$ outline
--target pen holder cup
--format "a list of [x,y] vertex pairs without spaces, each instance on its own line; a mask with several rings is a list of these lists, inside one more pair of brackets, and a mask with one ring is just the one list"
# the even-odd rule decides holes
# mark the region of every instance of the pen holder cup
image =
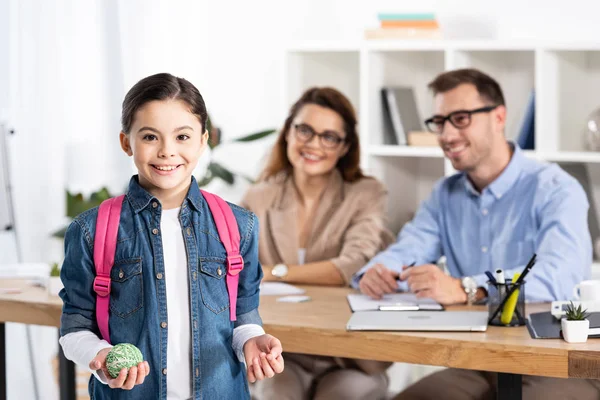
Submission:
[[525,280],[517,285],[517,289],[513,292],[500,311],[495,313],[502,303],[507,295],[515,285],[514,283],[496,284],[488,282],[488,304],[489,320],[496,313],[495,317],[489,323],[489,325],[502,326],[522,326],[526,324],[525,315]]

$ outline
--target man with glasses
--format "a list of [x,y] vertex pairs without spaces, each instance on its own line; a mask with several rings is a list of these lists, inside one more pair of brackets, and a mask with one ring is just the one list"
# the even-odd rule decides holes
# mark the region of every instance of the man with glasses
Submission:
[[[434,94],[435,114],[425,121],[428,129],[438,135],[439,145],[458,173],[439,181],[429,198],[421,205],[413,220],[405,225],[398,236],[397,242],[376,256],[354,276],[353,285],[374,299],[399,290],[414,292],[419,297],[431,298],[442,304],[470,304],[486,299],[486,273],[502,268],[507,278],[521,272],[533,254],[537,254],[537,262],[527,277],[526,298],[531,301],[565,300],[571,298],[574,286],[590,276],[592,250],[587,221],[588,201],[580,184],[555,164],[544,164],[526,157],[522,151],[505,137],[506,109],[503,93],[498,83],[486,74],[474,69],[462,69],[442,73],[428,85]],[[449,369],[434,374],[418,382],[399,395],[398,399],[482,399],[495,398],[496,373]],[[572,380],[524,376],[523,398],[567,399],[597,399],[599,394],[596,381]],[[442,255],[446,257],[448,273],[443,272],[435,263]]]

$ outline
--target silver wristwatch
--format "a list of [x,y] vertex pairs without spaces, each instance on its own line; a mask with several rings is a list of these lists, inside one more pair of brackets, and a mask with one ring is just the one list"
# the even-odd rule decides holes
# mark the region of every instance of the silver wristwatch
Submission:
[[284,264],[277,264],[272,268],[271,273],[272,275],[277,278],[282,279],[288,274],[288,266]]
[[461,280],[461,284],[464,290],[467,295],[467,304],[470,305],[474,304],[476,300],[477,288],[477,284],[475,280],[471,277],[463,277]]

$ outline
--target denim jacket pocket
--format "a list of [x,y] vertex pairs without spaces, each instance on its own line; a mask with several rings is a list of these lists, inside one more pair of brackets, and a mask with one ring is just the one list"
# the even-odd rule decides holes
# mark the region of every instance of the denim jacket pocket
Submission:
[[217,314],[229,308],[229,301],[225,277],[227,273],[227,268],[225,263],[225,259],[214,257],[201,257],[199,261],[200,267],[199,281],[202,298],[203,303],[208,309]]
[[126,318],[140,309],[143,305],[142,261],[140,257],[115,261],[111,271],[111,294],[110,305],[111,313],[122,318]]

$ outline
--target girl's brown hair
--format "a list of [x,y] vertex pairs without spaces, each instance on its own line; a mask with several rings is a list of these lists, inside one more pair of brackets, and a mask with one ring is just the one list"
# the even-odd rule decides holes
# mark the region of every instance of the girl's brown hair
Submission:
[[142,79],[133,86],[128,92],[125,97],[122,105],[121,128],[124,133],[129,134],[135,114],[142,106],[149,102],[156,100],[180,100],[185,102],[189,107],[189,111],[193,114],[197,116],[201,123],[202,133],[206,131],[207,112],[203,97],[195,86],[185,79],[177,77],[167,73],[159,73]]
[[343,119],[346,138],[344,143],[350,147],[345,155],[339,159],[336,166],[345,181],[353,182],[365,177],[360,167],[360,144],[357,129],[357,120],[355,111],[349,100],[339,91],[330,87],[313,87],[304,92],[291,108],[274,146],[267,164],[258,180],[263,181],[275,176],[284,171],[291,172],[293,168],[287,155],[287,137],[294,119],[298,113],[305,105],[314,104],[333,110]]

